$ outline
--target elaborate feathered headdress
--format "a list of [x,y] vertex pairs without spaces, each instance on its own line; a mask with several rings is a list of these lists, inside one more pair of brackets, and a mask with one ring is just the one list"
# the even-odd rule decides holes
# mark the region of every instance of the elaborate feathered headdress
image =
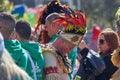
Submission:
[[74,12],[67,6],[66,5],[62,5],[59,0],[55,0],[49,3],[48,4],[48,5],[44,7],[43,12],[42,10],[40,14],[39,15],[39,17],[38,24],[35,30],[37,30],[40,25],[43,24],[44,25],[45,24],[45,20],[48,15],[55,12],[58,13],[65,13],[69,16],[71,17],[74,16]]
[[75,14],[75,16],[70,17],[66,14],[63,15],[63,14],[60,15],[58,19],[54,21],[56,23],[60,25],[61,27],[60,33],[58,33],[59,36],[65,39],[70,42],[71,42],[76,45],[78,45],[78,43],[82,40],[83,36],[86,32],[87,28],[86,27],[86,16],[84,12],[80,12],[76,11]]

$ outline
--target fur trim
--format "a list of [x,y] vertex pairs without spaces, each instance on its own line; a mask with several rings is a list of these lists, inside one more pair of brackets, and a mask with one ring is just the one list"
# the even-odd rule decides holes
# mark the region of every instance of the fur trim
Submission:
[[46,75],[46,76],[45,80],[61,80],[61,79],[60,75],[59,75],[55,73],[53,74]]
[[69,68],[66,67],[63,62],[61,57],[58,55],[57,54],[52,48],[48,46],[44,46],[44,48],[42,47],[43,54],[53,54],[56,58],[60,67],[61,67],[62,70],[63,68],[63,72],[68,74],[69,73],[71,72],[71,67]]

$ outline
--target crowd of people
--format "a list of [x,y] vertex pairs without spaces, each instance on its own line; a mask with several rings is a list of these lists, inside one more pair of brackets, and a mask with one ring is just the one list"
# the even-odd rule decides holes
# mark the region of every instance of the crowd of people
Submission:
[[116,15],[118,16],[117,23],[116,23],[118,31],[116,33],[113,29],[108,28],[101,30],[99,26],[94,26],[92,32],[93,34],[91,39],[89,41],[93,43],[87,44],[84,40],[84,38],[87,31],[86,16],[85,12],[83,11],[75,11],[69,8],[68,6],[60,4],[61,3],[57,0],[51,2],[46,6],[42,8],[39,14],[39,18],[38,22],[35,27],[31,27],[30,23],[24,20],[16,20],[12,15],[12,14],[5,12],[0,12],[0,80],[119,80],[120,78],[119,74],[120,72],[120,43],[119,45],[120,39],[119,41],[120,35],[119,37],[120,29],[120,15]]

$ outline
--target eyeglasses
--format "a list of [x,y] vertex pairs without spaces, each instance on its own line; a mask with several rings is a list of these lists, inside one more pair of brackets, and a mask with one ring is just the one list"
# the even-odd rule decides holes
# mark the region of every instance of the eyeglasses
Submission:
[[106,40],[100,39],[99,38],[99,42],[100,44],[104,44],[104,41]]

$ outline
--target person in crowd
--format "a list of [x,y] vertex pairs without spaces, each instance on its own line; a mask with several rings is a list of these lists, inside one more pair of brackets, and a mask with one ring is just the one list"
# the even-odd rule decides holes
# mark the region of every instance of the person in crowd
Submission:
[[57,35],[55,35],[58,31],[59,33],[60,26],[59,28],[59,24],[55,24],[54,22],[57,18],[58,20],[59,14],[57,13],[52,13],[50,14],[46,17],[46,19],[45,26],[44,26],[46,30],[47,31],[49,36],[51,39],[49,42],[53,42],[57,37]]
[[98,48],[97,43],[98,36],[101,31],[101,28],[99,26],[95,25],[94,25],[91,32],[92,32],[92,36],[89,41],[88,44],[89,49],[91,49],[97,52],[98,52]]
[[[104,63],[102,62],[100,59],[97,61],[98,58],[93,57],[89,54],[90,51],[87,47],[86,43],[83,41],[79,44],[80,52],[78,52],[82,55],[80,55],[81,59],[80,69],[78,70],[77,75],[81,76],[81,79],[84,80],[109,80],[113,74],[118,68],[114,66],[112,62],[111,61],[111,55],[114,50],[119,46],[119,38],[117,34],[118,33],[115,33],[112,29],[106,28],[108,29],[104,29],[100,34],[98,38],[98,44],[99,52],[98,52],[101,56],[103,61],[104,61]],[[97,72],[96,74],[96,69],[98,69]],[[100,61],[102,63],[104,64],[102,64],[100,64]],[[87,55],[87,59],[86,57]],[[95,58],[93,59],[91,58]],[[94,61],[94,65],[93,63]],[[105,68],[104,66],[105,64]],[[84,73],[83,71],[84,69]],[[95,65],[96,64],[98,65]]]
[[[65,13],[70,17],[74,17],[74,13],[69,7],[64,5],[65,6],[61,5],[58,1],[52,1],[52,2],[48,4],[44,10],[46,11],[40,12],[43,14],[40,14],[39,23],[38,22],[39,26],[41,24],[47,26],[45,25],[49,26],[45,28],[45,30],[48,29],[47,31],[50,31],[45,33],[45,34],[48,33],[49,38],[45,38],[48,36],[40,36],[44,38],[41,38],[42,41],[40,42],[46,42],[47,43],[51,42],[51,43],[55,41],[58,36],[57,37],[56,33],[59,32],[60,27],[57,27],[57,23],[56,26],[53,26],[56,24],[52,23],[55,22],[53,21],[57,19],[59,14],[65,14]],[[69,75],[71,80],[73,77],[73,69],[76,61],[77,51],[77,47],[76,45],[68,55],[69,60],[70,59],[72,66],[72,71]]]
[[[60,28],[60,26],[59,28],[60,24],[57,24],[53,22],[59,17],[59,14],[57,13],[51,13],[51,14],[47,16],[46,20],[45,27],[48,32],[49,37],[50,35],[51,40],[48,42],[50,43],[54,42],[58,36],[56,33],[58,33]],[[67,53],[68,58],[71,60],[72,70],[72,71],[69,75],[72,80],[73,76],[73,71],[76,60],[77,54],[77,46],[75,46],[71,51],[68,55]]]
[[81,77],[81,80],[95,80],[95,77],[103,72],[105,68],[105,64],[102,58],[99,53],[97,53],[91,49],[89,49],[85,41],[83,39],[80,44],[79,42],[78,49],[78,54],[77,58],[79,61],[80,65],[77,72],[75,76],[76,79],[77,76]]
[[33,80],[31,79],[30,78],[27,73],[17,66],[14,62],[12,58],[8,52],[4,47],[4,42],[1,32],[0,35],[0,80]]
[[[120,55],[119,57],[120,53],[120,45],[117,49],[116,48],[112,54],[112,56],[111,60],[113,64],[117,67],[118,67],[118,70],[113,74],[111,79],[109,80],[120,80],[120,75],[119,77],[120,69]],[[120,39],[120,7],[119,7],[116,13],[117,20],[116,23],[117,29],[117,33]]]
[[117,11],[115,17],[118,19],[116,20],[117,32],[120,39],[120,6]]
[[112,55],[111,57],[111,55],[116,48],[118,48],[119,44],[119,38],[116,32],[115,33],[112,29],[106,28],[108,29],[104,29],[100,34],[98,38],[99,53],[102,57],[105,63],[106,67],[106,68],[100,75],[96,76],[96,80],[109,80],[113,74],[114,72],[115,74],[115,72],[118,68],[115,66],[113,64],[111,60]]
[[[37,28],[38,30],[40,26],[43,30],[40,31],[42,31],[39,38],[41,39],[38,39],[42,41],[39,41],[41,43],[42,42],[42,44],[48,43],[50,40],[50,38],[47,33],[46,30],[44,30],[41,26],[45,25],[46,19],[46,17],[50,14],[55,12],[58,13],[63,13],[64,14],[65,13],[69,16],[73,16],[72,12],[73,14],[73,12],[68,6],[64,5],[61,4],[59,0],[54,0],[51,2],[47,4],[49,5],[45,6],[44,6],[39,15],[39,18],[37,26],[35,30],[37,31]],[[43,35],[42,33],[43,31]],[[45,32],[44,33],[44,31],[45,31]]]
[[110,80],[120,80],[120,74],[119,76],[120,70],[120,55],[119,57],[120,53],[120,47],[119,47],[115,50],[114,51],[112,54],[111,60],[113,64],[117,67],[118,67],[118,69],[112,76]]
[[0,13],[0,32],[3,34],[5,47],[10,54],[14,60],[16,64],[24,70],[26,70],[27,63],[28,59],[28,57],[24,50],[23,50],[19,41],[15,40],[11,40],[11,36],[13,36],[13,32],[15,27],[16,20],[15,22],[14,16],[13,18],[12,15],[4,12],[2,13]]
[[[71,51],[73,47],[77,46],[78,44],[81,40],[86,31],[86,18],[84,13],[82,12],[76,12],[76,17],[70,18],[72,17],[66,17],[66,13],[65,15],[59,14],[59,18],[54,21],[54,22],[50,24],[52,25],[53,23],[55,28],[56,25],[59,25],[60,29],[59,27],[59,32],[57,32],[58,37],[53,42],[48,44],[45,46],[43,46],[43,55],[45,59],[45,68],[44,66],[45,72],[45,80],[70,80],[70,77],[67,75],[71,72],[72,68],[71,70],[71,65],[66,55]],[[49,27],[50,26],[45,26],[45,28]],[[49,31],[49,29],[45,29],[48,31]],[[82,27],[82,32],[81,30]],[[79,21],[81,22],[78,22]]]
[[43,69],[44,65],[44,61],[42,53],[41,47],[39,43],[34,41],[30,41],[31,31],[31,27],[29,23],[23,20],[18,20],[20,21],[17,21],[14,34],[13,38],[14,38],[20,41],[22,48],[23,48],[28,51],[28,53],[29,57],[28,55],[29,60],[28,62],[26,71],[29,75],[30,76],[35,80],[42,80]]

